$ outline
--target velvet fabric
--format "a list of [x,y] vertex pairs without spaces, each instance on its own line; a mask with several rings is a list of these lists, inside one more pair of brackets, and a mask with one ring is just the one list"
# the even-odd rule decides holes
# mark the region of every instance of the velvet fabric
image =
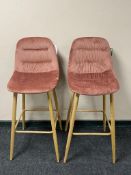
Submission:
[[16,48],[15,61],[15,69],[13,74],[7,86],[9,91],[20,93],[40,93],[49,91],[53,89],[54,89],[57,84],[59,77],[59,69],[57,57],[55,48],[51,40],[47,38],[41,37],[31,37],[27,38],[24,38],[18,41]]
[[115,74],[113,70],[111,56],[110,51],[110,47],[108,43],[104,38],[96,37],[82,37],[84,38],[79,38],[75,40],[74,41],[71,48],[68,67],[68,84],[72,91],[80,94],[89,95],[99,95],[110,94],[116,92],[119,88],[119,84],[116,78]]

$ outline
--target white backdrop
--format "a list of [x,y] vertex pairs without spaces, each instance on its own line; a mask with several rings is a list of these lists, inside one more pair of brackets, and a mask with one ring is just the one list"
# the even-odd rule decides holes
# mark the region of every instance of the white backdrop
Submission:
[[[61,111],[62,118],[65,119],[69,102],[69,95],[70,95],[66,81],[66,75],[67,65],[70,47],[73,40],[74,39],[81,36],[99,36],[104,37],[110,42],[110,46],[114,48],[113,62],[116,73],[119,80],[121,89],[115,96],[116,108],[116,116],[117,120],[131,120],[131,18],[131,0],[58,0],[0,0],[0,120],[11,120],[12,94],[6,90],[7,83],[13,71],[14,65],[14,57],[16,42],[21,38],[31,36],[45,36],[50,38],[58,46],[58,53],[61,70],[61,78],[57,88]],[[27,95],[27,102],[28,106],[47,105],[46,96],[42,95]],[[95,107],[101,107],[101,98],[88,97],[80,97],[80,106]],[[42,113],[27,114],[28,119],[36,119],[41,120],[48,119],[48,115],[41,112]],[[99,119],[99,115],[77,114],[77,119]],[[21,105],[20,107],[21,102],[19,97],[19,103],[18,107],[20,112]]]

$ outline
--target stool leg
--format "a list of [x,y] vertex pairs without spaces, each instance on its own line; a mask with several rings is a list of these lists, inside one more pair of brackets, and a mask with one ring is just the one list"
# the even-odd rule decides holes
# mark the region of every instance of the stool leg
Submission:
[[[25,110],[25,94],[22,94],[22,112],[24,110]],[[25,127],[25,112],[26,111],[24,111],[22,117],[22,128],[24,131]]]
[[103,129],[105,133],[106,129],[106,115],[105,117],[106,113],[106,95],[103,95]]
[[55,89],[54,88],[53,93],[55,104],[56,110],[59,123],[60,128],[62,131],[62,124],[59,110],[58,101]]
[[58,144],[56,131],[54,117],[53,112],[53,108],[51,96],[51,92],[47,92],[48,101],[49,105],[49,109],[50,115],[51,123],[53,134],[53,138],[54,144],[56,155],[57,162],[59,162],[59,153]]
[[74,92],[71,98],[68,111],[66,123],[65,127],[65,131],[67,131],[69,122],[70,120],[70,118],[72,110],[72,106],[74,97]]
[[112,150],[112,160],[114,164],[116,160],[116,150],[115,135],[115,122],[114,107],[114,98],[112,93],[110,96],[110,108],[111,122],[111,136]]
[[73,132],[74,124],[76,113],[77,107],[78,105],[79,95],[75,93],[74,96],[72,113],[70,121],[70,126],[69,130],[68,135],[66,146],[64,159],[64,163],[66,163],[67,158],[69,150],[72,137]]
[[16,116],[17,101],[17,93],[13,93],[13,99],[12,114],[12,119],[11,134],[10,149],[10,160],[14,159],[13,158],[14,148],[15,134],[15,130]]

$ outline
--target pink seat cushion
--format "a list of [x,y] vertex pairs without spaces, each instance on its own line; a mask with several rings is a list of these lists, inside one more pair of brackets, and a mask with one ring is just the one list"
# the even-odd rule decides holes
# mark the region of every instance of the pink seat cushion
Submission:
[[13,75],[10,80],[7,87],[9,91],[23,93],[39,93],[46,92],[53,89],[57,84],[59,77],[59,69],[57,57],[55,48],[51,40],[47,38],[41,37],[31,37],[27,38],[24,38],[18,41],[16,49],[15,60],[15,69]]
[[56,71],[40,73],[27,73],[19,72],[15,71],[12,76],[7,86],[9,91],[15,92],[18,93],[40,93],[49,91],[55,88],[56,85],[58,81],[58,72]]
[[110,48],[108,43],[105,39],[97,37],[86,37],[84,38],[80,38],[75,40],[72,45],[70,54],[68,70],[68,83],[71,90],[80,94],[93,95],[99,95],[108,94],[116,92],[119,88],[119,85],[117,80],[113,71],[111,57],[110,52]]

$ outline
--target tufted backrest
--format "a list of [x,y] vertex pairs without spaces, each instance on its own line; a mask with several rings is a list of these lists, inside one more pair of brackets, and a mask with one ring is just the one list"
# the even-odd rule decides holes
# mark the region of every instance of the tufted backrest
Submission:
[[42,37],[27,37],[29,38],[24,38],[18,41],[16,48],[15,61],[15,70],[19,72],[24,72],[31,73],[55,71],[58,70],[58,64],[55,47],[50,39]]
[[110,47],[108,43],[104,38],[96,37],[82,37],[84,38],[79,38],[75,40],[74,41],[71,48],[69,62],[69,68],[68,66],[69,71],[80,73],[101,73],[109,70],[112,69],[112,65],[110,51]]

